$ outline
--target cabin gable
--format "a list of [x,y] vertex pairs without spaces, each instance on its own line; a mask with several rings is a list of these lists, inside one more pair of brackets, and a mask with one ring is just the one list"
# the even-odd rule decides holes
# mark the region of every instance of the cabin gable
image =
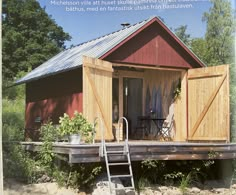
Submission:
[[191,68],[202,67],[202,64],[197,61],[196,59],[191,56],[191,52],[184,47],[177,41],[175,37],[167,31],[157,22],[154,22],[140,32],[115,50],[103,59],[105,60],[114,62],[125,63],[139,64],[146,65],[152,65],[168,67]]

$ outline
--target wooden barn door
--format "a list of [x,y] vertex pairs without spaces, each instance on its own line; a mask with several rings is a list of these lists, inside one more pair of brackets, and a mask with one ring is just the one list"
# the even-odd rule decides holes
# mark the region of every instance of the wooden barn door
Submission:
[[188,140],[203,141],[229,141],[229,130],[230,132],[229,123],[229,65],[222,65],[220,66],[208,67],[204,68],[192,69],[188,71],[188,136]]
[[[85,56],[83,59],[83,113],[86,118],[93,124],[95,117],[100,117],[102,119],[104,128],[105,139],[113,139],[112,130],[112,73],[113,71],[112,64],[108,62],[102,60],[90,58]],[[96,128],[97,129],[96,136],[96,140],[101,139],[102,134],[100,128]],[[99,127],[99,121],[97,121]]]

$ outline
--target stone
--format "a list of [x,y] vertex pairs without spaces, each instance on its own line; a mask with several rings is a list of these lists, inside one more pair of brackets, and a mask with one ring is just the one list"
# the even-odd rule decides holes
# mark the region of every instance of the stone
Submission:
[[224,188],[216,188],[213,190],[212,191],[218,194],[223,194],[226,189]]
[[200,189],[196,187],[193,187],[189,189],[190,194],[191,193],[195,193],[194,194],[200,193],[201,190]]
[[79,192],[78,195],[86,195],[86,193],[84,192]]
[[154,195],[161,195],[163,194],[159,191],[154,191]]
[[[93,189],[92,195],[96,195],[101,194],[108,195],[110,194],[109,183],[107,176],[104,174],[98,178],[96,182],[96,187],[97,188]],[[118,178],[113,178],[111,184],[111,188],[113,189],[115,188],[119,190],[116,190],[116,195],[126,195],[126,193],[124,189],[121,188],[125,188],[124,187],[121,180]],[[114,193],[114,190],[113,191]]]
[[207,190],[201,190],[199,193],[199,195],[204,195],[209,194],[211,193]]
[[44,174],[45,175],[41,175],[43,176],[41,177],[38,179],[37,179],[36,183],[44,183],[52,181],[50,180],[52,179],[48,176]]
[[126,195],[136,195],[135,191],[131,190],[127,190],[126,193]]
[[231,187],[232,189],[236,189],[236,184],[232,184]]
[[171,189],[173,190],[169,189],[162,194],[164,195],[182,195],[183,194],[180,190],[176,189]]
[[167,186],[161,186],[160,185],[159,190],[163,192],[169,189],[168,188]]

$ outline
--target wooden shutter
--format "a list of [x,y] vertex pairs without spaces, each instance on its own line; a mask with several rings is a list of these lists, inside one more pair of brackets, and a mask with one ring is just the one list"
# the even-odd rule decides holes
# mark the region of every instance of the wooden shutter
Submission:
[[229,131],[230,133],[229,120],[230,116],[229,115],[230,110],[229,109],[229,65],[222,65],[220,66],[208,67],[204,68],[192,69],[188,71],[188,136],[188,140],[195,140],[199,141],[203,140],[216,141],[229,141]]
[[[83,57],[83,114],[89,121],[93,123],[96,117],[100,117],[103,122],[105,138],[109,140],[113,139],[112,130],[112,73],[113,71],[111,63],[101,60],[87,57]],[[101,128],[96,128],[97,132],[96,133],[96,139],[101,139]]]

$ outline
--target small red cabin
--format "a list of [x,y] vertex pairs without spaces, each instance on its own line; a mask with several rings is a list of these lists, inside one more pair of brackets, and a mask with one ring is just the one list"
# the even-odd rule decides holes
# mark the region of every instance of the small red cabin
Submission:
[[[17,84],[26,83],[26,105],[25,122],[26,136],[36,140],[36,131],[42,123],[50,119],[57,123],[60,116],[67,112],[71,117],[76,110],[83,113],[86,118],[91,122],[98,116],[103,119],[106,140],[113,140],[116,135],[113,130],[117,130],[117,124],[118,118],[124,116],[128,118],[131,139],[142,138],[137,129],[139,125],[139,117],[147,115],[150,110],[164,119],[174,115],[174,124],[172,141],[229,141],[229,71],[227,65],[212,67],[206,67],[197,56],[172,33],[163,22],[156,17],[149,19],[104,36],[87,42],[61,52],[19,80]],[[150,131],[144,138],[154,139],[154,133]],[[96,139],[101,139],[101,132],[97,131]]]

